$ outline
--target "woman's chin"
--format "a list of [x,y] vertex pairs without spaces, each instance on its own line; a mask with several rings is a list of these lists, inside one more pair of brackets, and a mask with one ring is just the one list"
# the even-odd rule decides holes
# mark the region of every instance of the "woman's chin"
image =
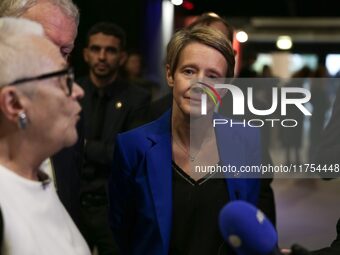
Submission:
[[78,139],[78,135],[76,131],[75,131],[73,132],[71,133],[73,134],[68,134],[68,136],[65,136],[64,139],[63,148],[67,147],[71,147],[72,146],[76,143]]

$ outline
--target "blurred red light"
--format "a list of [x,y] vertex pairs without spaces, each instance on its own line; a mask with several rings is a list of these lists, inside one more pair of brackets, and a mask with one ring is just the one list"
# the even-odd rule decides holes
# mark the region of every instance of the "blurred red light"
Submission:
[[185,0],[184,0],[182,5],[184,9],[189,10],[193,10],[194,8],[194,4],[189,1]]

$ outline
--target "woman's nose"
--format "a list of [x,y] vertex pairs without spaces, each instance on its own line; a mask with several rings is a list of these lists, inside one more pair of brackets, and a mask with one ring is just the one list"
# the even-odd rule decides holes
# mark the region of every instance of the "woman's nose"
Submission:
[[72,97],[77,98],[75,99],[80,99],[84,97],[84,90],[75,82],[74,81],[72,92]]

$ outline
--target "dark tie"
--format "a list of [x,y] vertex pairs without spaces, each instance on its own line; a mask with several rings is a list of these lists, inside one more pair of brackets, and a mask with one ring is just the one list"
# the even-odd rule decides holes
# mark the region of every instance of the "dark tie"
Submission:
[[91,136],[95,139],[100,139],[102,134],[102,131],[104,123],[106,100],[105,96],[103,92],[98,90],[94,95],[93,105],[92,114]]

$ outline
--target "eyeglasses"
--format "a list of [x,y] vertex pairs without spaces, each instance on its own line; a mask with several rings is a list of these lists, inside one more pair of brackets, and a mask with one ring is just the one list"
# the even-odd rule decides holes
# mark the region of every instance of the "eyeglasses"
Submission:
[[74,74],[72,66],[62,70],[44,74],[38,76],[27,78],[18,79],[8,85],[19,85],[28,82],[35,81],[39,81],[65,75],[66,77],[66,87],[65,92],[67,96],[70,96],[72,94],[72,90],[74,82]]

